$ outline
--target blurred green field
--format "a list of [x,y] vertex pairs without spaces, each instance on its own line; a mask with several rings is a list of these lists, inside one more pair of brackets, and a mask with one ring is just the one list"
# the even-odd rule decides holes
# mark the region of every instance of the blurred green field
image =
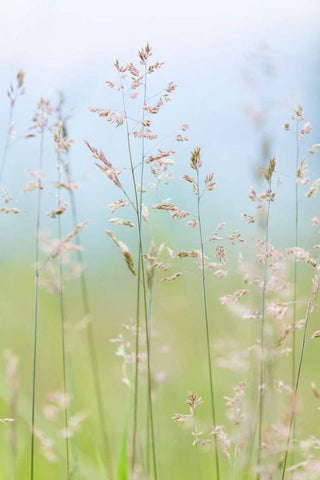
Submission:
[[[320,480],[320,336],[318,295],[320,291],[319,132],[312,126],[318,124],[318,2],[311,0],[307,8],[300,2],[274,2],[276,9],[253,0],[191,4],[172,2],[158,4],[123,2],[112,6],[102,0],[57,2],[10,0],[0,11],[6,47],[1,50],[0,113],[0,480]],[[140,319],[139,353],[136,331]],[[211,387],[211,363],[213,368],[214,394]],[[96,380],[101,388],[100,409]],[[90,306],[86,306],[86,286]]]
[[[155,428],[159,479],[193,479],[197,477],[196,453],[190,429],[185,429],[170,419],[175,412],[187,413],[185,401],[188,390],[201,394],[204,404],[198,414],[205,424],[210,424],[209,394],[201,297],[200,273],[190,260],[186,260],[187,273],[172,284],[155,283],[152,322],[152,361]],[[6,381],[4,352],[9,349],[19,358],[19,383],[16,399],[17,405],[15,423],[0,425],[0,478],[24,480],[30,476],[30,429],[33,333],[33,303],[34,285],[32,267],[18,266],[14,260],[2,264],[0,291],[1,325],[1,384],[0,413],[2,418],[10,416],[10,389]],[[96,344],[98,351],[99,370],[103,391],[103,401],[107,419],[107,428],[111,445],[114,472],[118,467],[122,435],[128,410],[132,421],[132,391],[121,382],[121,359],[115,355],[116,345],[109,340],[124,332],[122,325],[134,318],[135,304],[135,281],[122,266],[115,272],[113,266],[114,258],[103,258],[103,268],[88,271]],[[106,478],[103,467],[104,452],[94,392],[85,329],[78,328],[83,318],[78,280],[66,287],[65,295],[69,376],[73,385],[73,411],[86,411],[88,415],[72,439],[72,465],[78,468],[73,478],[98,480]],[[56,422],[48,421],[42,412],[49,393],[62,390],[61,333],[57,299],[42,289],[39,320],[36,425],[55,441],[56,462],[48,462],[40,453],[40,445],[36,439],[35,475],[37,479],[54,480],[66,478],[65,467],[65,441],[57,435],[63,424],[63,417]],[[225,341],[227,357],[233,356],[232,348],[228,347],[230,338],[246,350],[257,334],[257,324],[251,320],[238,319],[219,304],[218,297],[239,288],[240,279],[230,274],[226,279],[218,280],[214,277],[208,277],[210,323],[214,326],[214,341]],[[299,401],[298,432],[303,430],[303,436],[320,434],[320,427],[316,415],[317,400],[310,391],[310,382],[319,380],[318,360],[319,342],[308,342]],[[225,415],[224,395],[232,395],[232,387],[251,374],[243,372],[240,365],[232,371],[222,368],[215,369],[218,422],[228,431],[230,425]],[[204,450],[200,454],[201,478],[215,478],[212,452]],[[139,411],[139,443],[144,446],[146,433],[146,403],[141,400]],[[289,377],[289,360],[285,358],[276,369],[280,379]],[[223,479],[231,479],[231,463],[225,458],[222,462]],[[146,374],[141,372],[141,399],[146,398]],[[10,440],[12,429],[16,434],[17,454],[13,456]],[[305,275],[302,288],[307,292],[310,287],[310,276]],[[315,311],[310,329],[316,329],[318,315]],[[236,477],[242,478],[240,465]],[[141,461],[146,463],[144,448]],[[163,381],[155,381],[158,373]],[[267,409],[274,409],[276,405],[268,405]],[[128,452],[131,447],[129,433]]]

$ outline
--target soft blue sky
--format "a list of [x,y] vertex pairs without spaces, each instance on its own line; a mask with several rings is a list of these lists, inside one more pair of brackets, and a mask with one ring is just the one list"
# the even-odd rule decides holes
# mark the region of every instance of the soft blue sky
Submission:
[[[79,179],[88,176],[80,195],[81,210],[84,218],[91,218],[91,237],[106,226],[106,206],[114,197],[114,191],[107,188],[104,179],[94,166],[83,144],[84,137],[100,148],[117,164],[119,134],[88,113],[88,105],[118,106],[106,90],[104,81],[112,76],[112,65],[115,57],[125,62],[133,59],[137,51],[147,40],[151,43],[156,59],[165,61],[166,65],[159,75],[159,85],[173,79],[179,86],[173,101],[158,124],[163,132],[184,122],[190,123],[192,145],[201,143],[210,168],[214,168],[222,188],[216,197],[221,214],[228,210],[231,221],[238,221],[238,212],[234,212],[235,200],[240,209],[247,204],[246,194],[252,181],[252,166],[256,164],[259,150],[259,140],[246,115],[247,106],[263,104],[270,110],[270,120],[266,128],[274,142],[274,154],[279,155],[282,163],[280,169],[286,175],[293,154],[291,142],[280,128],[291,110],[299,103],[303,103],[307,117],[316,126],[320,124],[319,109],[319,46],[320,8],[318,0],[302,2],[296,0],[270,1],[245,0],[213,1],[109,2],[97,0],[85,1],[12,0],[0,5],[0,32],[2,48],[0,52],[0,127],[2,143],[8,110],[8,104],[5,92],[17,70],[22,67],[26,72],[27,93],[18,106],[17,135],[24,133],[36,102],[40,96],[51,97],[59,88],[65,92],[68,105],[74,109],[74,116],[70,124],[72,137],[78,140],[73,148],[74,170]],[[7,171],[8,182],[18,191],[26,176],[26,171],[36,159],[37,152],[35,142],[26,146],[22,140],[12,147],[10,161]],[[268,45],[268,53],[275,67],[275,74],[266,78],[261,75],[260,63],[251,54],[260,51],[261,43]],[[179,175],[182,170],[189,146],[177,157]],[[283,206],[290,208],[291,198],[283,187]],[[244,79],[249,73],[257,81],[249,85]],[[318,127],[309,141],[319,142]],[[54,160],[50,167],[54,175]],[[212,221],[221,220],[216,214]],[[319,171],[319,161],[314,166]]]

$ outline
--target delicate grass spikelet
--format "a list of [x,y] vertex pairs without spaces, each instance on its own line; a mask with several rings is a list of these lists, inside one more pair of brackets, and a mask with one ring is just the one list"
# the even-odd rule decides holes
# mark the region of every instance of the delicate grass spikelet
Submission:
[[14,422],[14,419],[10,418],[0,418],[0,423],[6,424],[7,423]]
[[192,169],[197,170],[201,167],[202,163],[201,158],[201,148],[198,146],[191,152],[190,165]]
[[119,242],[119,245],[122,253],[124,257],[126,263],[129,269],[133,275],[136,275],[136,272],[134,268],[134,264],[133,257],[127,246],[127,245],[122,242]]
[[125,207],[129,205],[130,205],[129,201],[126,201],[122,199],[120,199],[108,205],[109,210],[110,208],[111,213],[114,213],[117,209]]
[[49,216],[52,218],[56,218],[57,215],[60,215],[64,213],[68,206],[68,203],[66,202],[64,202],[60,204],[56,209],[49,212],[48,215]]
[[118,188],[122,189],[122,186],[119,179],[119,175],[122,171],[116,169],[112,166],[111,162],[109,162],[102,151],[97,149],[89,144],[89,142],[85,140],[85,143],[91,152],[93,157],[101,161],[102,165],[98,163],[95,164],[104,172],[104,173]]
[[134,262],[133,257],[127,245],[123,242],[118,240],[115,235],[112,231],[107,230],[106,232],[111,239],[112,239],[116,246],[120,248],[122,254],[123,254],[125,262],[133,275],[137,275],[134,267]]
[[109,221],[113,223],[115,223],[119,225],[124,226],[134,227],[134,225],[130,220],[126,220],[119,218],[111,218]]
[[161,210],[168,211],[170,212],[170,216],[174,219],[181,219],[186,217],[190,215],[190,213],[186,211],[181,209],[171,202],[163,202],[165,203],[158,204],[153,206],[152,208],[156,210]]
[[198,258],[200,254],[200,251],[198,250],[192,250],[188,251],[180,251],[175,254],[173,258],[185,258],[189,257]]
[[317,193],[320,183],[320,178],[319,178],[315,180],[311,186],[310,189],[305,195],[308,198],[313,197]]
[[72,231],[66,235],[65,236],[61,241],[59,240],[52,250],[51,255],[50,253],[51,258],[56,258],[63,252],[67,250],[80,250],[81,248],[79,245],[73,244],[69,241],[76,235],[79,234],[82,230],[88,223],[88,221],[84,221],[76,225]]
[[251,224],[255,223],[255,217],[247,213],[241,213],[241,215],[247,222],[247,223]]
[[240,299],[249,292],[249,290],[243,289],[239,290],[238,290],[232,294],[227,295],[220,297],[221,304],[233,304],[239,302]]
[[8,213],[19,214],[20,212],[20,210],[18,208],[14,207],[10,208],[6,207],[0,207],[0,212],[4,213]]
[[161,282],[170,282],[174,281],[182,275],[182,273],[180,272],[176,272],[176,273],[170,276],[165,277],[161,279]]

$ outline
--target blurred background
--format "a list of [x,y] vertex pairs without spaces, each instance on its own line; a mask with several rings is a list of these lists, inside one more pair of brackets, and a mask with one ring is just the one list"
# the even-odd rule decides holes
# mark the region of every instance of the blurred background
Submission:
[[[313,128],[301,148],[301,153],[320,141],[319,32],[320,7],[318,0],[309,0],[306,4],[295,0],[170,2],[165,0],[158,4],[148,2],[58,1],[11,0],[0,5],[0,145],[5,146],[10,104],[6,93],[18,70],[24,69],[26,93],[17,101],[14,117],[16,135],[10,144],[3,182],[10,190],[13,204],[22,210],[20,215],[1,214],[0,299],[1,336],[0,342],[1,362],[0,417],[10,416],[10,391],[6,371],[9,351],[19,358],[17,398],[17,462],[14,467],[7,426],[0,426],[0,479],[28,479],[29,440],[33,330],[35,214],[36,193],[20,194],[28,179],[28,169],[37,169],[39,146],[38,139],[25,139],[37,103],[42,96],[56,102],[58,91],[64,92],[70,138],[74,139],[69,157],[74,179],[82,184],[76,192],[79,220],[90,220],[80,237],[85,249],[86,266],[104,396],[114,460],[117,465],[125,416],[130,402],[127,387],[121,383],[121,360],[115,356],[116,347],[109,342],[123,331],[122,325],[134,319],[135,281],[105,233],[110,226],[108,205],[118,197],[115,188],[96,167],[84,140],[103,150],[113,164],[123,166],[127,161],[123,129],[115,129],[88,111],[89,106],[121,109],[120,97],[106,88],[105,80],[114,80],[114,59],[124,63],[135,61],[137,52],[148,41],[153,49],[153,59],[165,62],[164,67],[154,76],[152,90],[156,93],[171,80],[179,86],[157,120],[157,129],[163,137],[186,123],[190,124],[189,142],[176,145],[174,177],[170,184],[145,194],[149,206],[170,197],[184,209],[194,208],[190,189],[181,182],[182,173],[188,173],[190,149],[201,144],[206,171],[214,170],[218,188],[203,200],[206,235],[212,233],[219,222],[226,222],[229,230],[247,230],[239,214],[253,209],[248,198],[250,185],[262,186],[257,169],[272,156],[277,156],[277,207],[273,212],[270,228],[271,241],[280,246],[294,243],[295,138],[281,127],[300,103]],[[172,285],[157,282],[154,295],[154,375],[165,380],[156,387],[155,412],[159,451],[159,477],[169,479],[195,479],[191,434],[182,432],[169,418],[185,406],[186,391],[193,389],[205,398],[204,412],[208,411],[208,399],[203,331],[198,324],[201,293],[199,271],[188,259],[185,275]],[[86,411],[88,416],[76,437],[79,456],[79,479],[105,479],[100,469],[102,445],[89,365],[89,356],[82,321],[79,284],[77,280],[67,286],[66,299],[70,368],[73,372],[75,411]],[[38,421],[50,437],[55,438],[56,429],[42,414],[50,392],[61,390],[60,332],[57,299],[42,289],[40,307],[38,393]],[[217,323],[217,335],[226,341],[230,334],[246,349],[252,334],[251,324],[243,326],[233,314],[218,310],[218,297],[241,287],[241,277],[235,271],[219,283],[213,276],[209,278],[209,305],[212,316],[225,321]],[[176,224],[161,214],[151,212],[147,235],[175,250],[198,248],[197,233]],[[307,202],[301,198],[301,242],[308,249],[318,240],[310,219],[319,213],[319,201],[317,197]],[[64,478],[63,443],[57,436],[55,447],[60,461],[51,463],[41,455],[37,455],[39,478],[51,479]],[[218,375],[220,399],[217,407],[223,410],[223,396],[231,393],[242,371],[222,371]],[[45,143],[46,181],[49,186],[57,179],[54,148],[49,134]],[[44,200],[42,229],[57,236],[57,226],[46,214],[55,198],[53,194]],[[320,176],[320,154],[310,157],[311,180]],[[310,350],[306,385],[315,373],[315,348]],[[310,290],[310,275],[307,270],[299,293]],[[134,233],[123,237],[136,254]],[[71,220],[67,215],[62,224],[65,234],[71,230]],[[305,404],[314,406],[315,400],[306,396]],[[204,466],[212,461],[204,453]],[[164,146],[171,149],[169,137]]]

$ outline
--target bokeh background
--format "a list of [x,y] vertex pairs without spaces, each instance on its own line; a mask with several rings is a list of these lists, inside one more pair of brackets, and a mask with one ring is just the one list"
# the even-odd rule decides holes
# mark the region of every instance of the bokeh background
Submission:
[[[278,245],[291,245],[294,240],[294,180],[295,141],[281,127],[296,106],[301,103],[313,127],[305,145],[319,143],[319,87],[320,9],[318,1],[234,1],[162,2],[158,4],[147,2],[23,1],[14,0],[0,5],[0,145],[5,143],[9,106],[6,91],[20,68],[26,72],[26,94],[19,99],[15,113],[16,138],[10,146],[4,180],[22,214],[17,216],[1,214],[0,297],[1,334],[0,343],[1,362],[0,417],[8,416],[10,390],[6,381],[4,352],[9,348],[19,359],[19,386],[17,396],[18,460],[14,469],[7,425],[0,426],[0,479],[27,479],[28,474],[33,328],[35,194],[21,195],[21,189],[28,179],[27,171],[37,166],[38,140],[24,140],[37,102],[41,96],[55,100],[59,90],[65,94],[70,138],[75,140],[70,153],[73,176],[82,184],[76,195],[80,220],[91,220],[81,236],[84,247],[104,395],[115,465],[118,460],[122,432],[129,400],[128,390],[121,382],[121,364],[110,341],[122,331],[121,325],[134,317],[135,285],[120,257],[104,232],[109,226],[108,204],[116,198],[115,190],[96,168],[83,139],[103,150],[114,164],[126,162],[123,134],[87,111],[89,106],[120,108],[119,99],[107,90],[104,81],[113,78],[113,62],[117,58],[124,63],[134,59],[138,50],[148,41],[152,46],[154,59],[165,62],[152,87],[156,92],[171,80],[178,84],[173,100],[159,117],[158,129],[164,135],[183,123],[190,123],[190,143],[177,148],[174,181],[162,190],[148,193],[149,205],[169,196],[188,209],[194,200],[179,178],[188,169],[189,151],[196,145],[201,145],[207,170],[215,170],[218,187],[204,202],[206,233],[213,232],[218,222],[225,221],[231,230],[245,229],[239,213],[249,210],[248,190],[251,184],[260,185],[256,169],[272,154],[278,158],[277,173],[283,182],[277,186],[277,205],[271,220],[271,239]],[[173,285],[156,284],[154,307],[154,371],[166,380],[156,386],[155,411],[159,450],[159,477],[169,479],[195,479],[191,435],[180,430],[170,417],[177,411],[184,409],[186,392],[192,388],[204,397],[204,419],[208,410],[205,355],[199,315],[201,290],[198,269],[187,259],[186,275]],[[76,327],[83,319],[79,295],[79,284],[76,280],[67,287],[66,302],[69,332],[68,337],[73,373],[75,410],[89,412],[77,437],[80,479],[104,479],[100,468],[102,444],[90,373],[88,352],[84,332]],[[49,392],[61,389],[60,331],[56,298],[42,289],[40,310],[38,422],[53,438],[56,434],[55,427],[47,423],[41,412]],[[230,336],[245,347],[252,336],[250,324],[243,326],[236,317],[218,309],[217,298],[238,288],[241,278],[235,272],[220,283],[209,277],[209,304],[211,315],[217,319],[217,335],[226,341]],[[167,243],[173,249],[197,248],[197,235],[159,215],[151,215],[148,236]],[[311,229],[311,217],[320,213],[318,197],[308,203],[301,201],[301,240],[307,249],[315,243],[315,231]],[[53,479],[64,478],[63,441],[57,438],[56,446],[60,461],[52,464],[37,455],[38,478]],[[223,409],[223,396],[228,394],[242,372],[222,370],[218,373],[219,397],[218,408]],[[55,181],[56,165],[52,143],[45,146],[48,183]],[[305,384],[318,375],[316,369],[317,347],[309,347]],[[319,177],[320,158],[315,156],[310,163],[313,178]],[[310,275],[307,270],[299,290],[307,292],[310,286]],[[44,216],[41,228],[56,232],[51,220]],[[315,400],[307,394],[304,405],[315,407]],[[203,466],[211,463],[209,456],[204,453]],[[63,231],[70,230],[67,215]],[[44,206],[44,213],[53,199],[48,198]],[[128,241],[134,247],[134,237],[127,236]]]

